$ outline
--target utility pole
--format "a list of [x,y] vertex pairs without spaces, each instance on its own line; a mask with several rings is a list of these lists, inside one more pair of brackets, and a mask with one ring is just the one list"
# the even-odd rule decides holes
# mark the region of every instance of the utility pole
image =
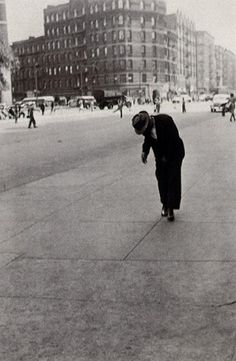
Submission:
[[35,79],[35,91],[36,103],[37,105],[38,91],[38,72],[39,64],[37,63],[36,62],[34,71]]

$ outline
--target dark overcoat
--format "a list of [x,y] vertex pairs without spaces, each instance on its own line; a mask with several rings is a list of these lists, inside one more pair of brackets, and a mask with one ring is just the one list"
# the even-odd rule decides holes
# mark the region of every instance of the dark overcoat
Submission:
[[153,139],[150,128],[149,126],[144,134],[143,152],[148,155],[151,147],[154,153],[156,162],[156,174],[161,202],[166,208],[179,209],[181,200],[181,169],[182,161],[185,155],[185,151],[183,142],[179,135],[178,130],[172,118],[165,114],[160,114],[152,117],[154,118],[154,124],[156,129],[157,139]]

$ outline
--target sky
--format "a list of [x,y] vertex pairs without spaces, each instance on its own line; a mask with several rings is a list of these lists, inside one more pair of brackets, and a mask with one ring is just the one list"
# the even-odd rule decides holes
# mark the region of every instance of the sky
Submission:
[[[176,12],[178,8],[185,15],[195,22],[197,30],[207,30],[215,39],[215,43],[231,50],[236,54],[236,0],[166,0],[167,4],[167,13],[171,13]],[[43,35],[43,9],[49,5],[54,5],[68,2],[70,0],[5,0],[7,6],[8,28],[10,42],[26,39],[30,36],[38,36]]]

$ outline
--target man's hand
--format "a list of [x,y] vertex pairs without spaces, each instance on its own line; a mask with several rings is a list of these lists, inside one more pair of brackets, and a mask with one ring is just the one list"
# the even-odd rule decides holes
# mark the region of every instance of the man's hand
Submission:
[[142,152],[141,157],[142,162],[145,164],[147,163],[147,157],[146,153]]

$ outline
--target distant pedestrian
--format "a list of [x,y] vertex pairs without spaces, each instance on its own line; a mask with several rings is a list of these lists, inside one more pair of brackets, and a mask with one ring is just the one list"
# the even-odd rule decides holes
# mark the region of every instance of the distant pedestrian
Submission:
[[186,111],[186,106],[184,96],[182,99],[182,113],[185,113]]
[[235,122],[235,98],[233,93],[230,94],[229,107],[229,112],[231,113],[230,118],[231,123],[233,119]]
[[31,124],[33,124],[33,127],[36,128],[37,128],[36,123],[34,116],[34,106],[35,105],[31,104],[28,109],[28,114],[29,122],[28,126],[29,130],[31,128]]
[[51,104],[51,113],[53,113],[55,105],[54,101],[52,101]]
[[79,101],[79,111],[83,110],[83,101],[81,98]]
[[158,97],[154,99],[155,109],[153,110],[157,113],[160,113],[160,110],[161,102],[159,97]]
[[40,110],[41,108],[42,115],[44,115],[45,109],[45,104],[43,103],[40,104]]
[[168,217],[168,221],[174,221],[174,209],[179,209],[181,200],[181,168],[183,159],[185,155],[184,145],[177,128],[172,118],[168,115],[162,114],[151,116],[145,111],[141,111],[133,117],[132,124],[137,134],[144,136],[144,142],[142,146],[142,153],[141,157],[143,164],[147,163],[147,160],[151,147],[155,156],[156,166],[156,175],[162,208],[161,216]]
[[92,99],[90,103],[90,108],[92,112],[94,109],[94,100]]
[[16,124],[18,119],[17,114],[14,108],[11,106],[8,111],[9,115],[14,119],[15,119],[15,122]]
[[124,117],[123,116],[123,109],[124,103],[122,99],[119,99],[118,104],[118,105],[117,109],[113,112],[120,111],[120,118]]

